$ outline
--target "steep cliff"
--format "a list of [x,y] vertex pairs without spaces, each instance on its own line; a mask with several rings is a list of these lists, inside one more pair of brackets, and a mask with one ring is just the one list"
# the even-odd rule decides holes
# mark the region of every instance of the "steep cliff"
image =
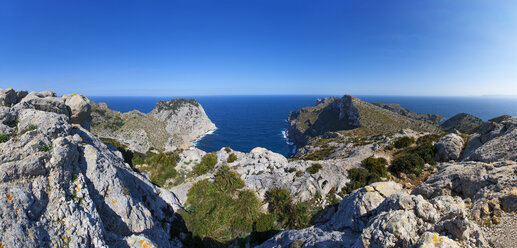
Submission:
[[93,118],[91,128],[92,132],[99,137],[113,139],[126,146],[131,150],[139,152],[146,152],[151,148],[155,148],[161,151],[173,151],[177,149],[186,149],[192,146],[192,142],[207,133],[216,129],[215,125],[210,121],[203,108],[198,102],[193,99],[175,99],[168,101],[160,101],[150,113],[145,114],[135,110],[126,113],[122,113],[109,109],[106,104],[98,103],[93,103],[92,114]]

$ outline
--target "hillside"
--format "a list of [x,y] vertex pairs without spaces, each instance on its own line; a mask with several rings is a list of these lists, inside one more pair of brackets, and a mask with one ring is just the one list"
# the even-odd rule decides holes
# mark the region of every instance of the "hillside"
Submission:
[[415,119],[361,100],[351,96],[346,95],[341,98],[332,97],[322,100],[315,106],[311,107],[307,107],[291,112],[288,118],[289,123],[288,134],[289,138],[300,147],[304,146],[311,137],[315,137],[330,132],[338,132],[350,136],[357,136],[361,137],[391,134],[403,129],[411,129],[416,131],[439,132],[440,128],[436,123]]
[[92,120],[91,129],[93,133],[99,137],[107,139],[112,139],[123,145],[127,146],[129,150],[146,153],[151,147],[163,151],[173,151],[177,149],[186,149],[192,146],[192,142],[208,132],[215,130],[215,125],[210,121],[203,108],[198,102],[193,99],[174,99],[169,101],[160,101],[150,113],[145,114],[135,110],[126,113],[122,113],[109,109],[107,105],[102,103],[93,103],[92,112]]

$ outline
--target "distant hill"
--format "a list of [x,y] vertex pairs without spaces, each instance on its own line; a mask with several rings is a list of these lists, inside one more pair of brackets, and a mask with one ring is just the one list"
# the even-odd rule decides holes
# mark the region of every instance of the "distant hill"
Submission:
[[476,132],[477,128],[478,128],[483,124],[483,120],[472,115],[464,113],[460,113],[452,117],[446,121],[441,125],[446,132],[453,132],[454,130],[458,130],[459,132],[464,133],[470,134]]
[[440,119],[436,116],[424,117],[406,110],[401,110],[405,115],[399,113],[361,100],[355,97],[346,95],[340,98],[336,97],[326,98],[319,101],[317,106],[307,107],[291,112],[288,119],[289,123],[289,127],[288,132],[289,138],[299,146],[305,145],[309,138],[321,135],[328,132],[339,132],[346,135],[361,136],[371,136],[394,133],[402,129],[408,128],[417,131],[439,132],[442,129],[434,122],[429,119]]

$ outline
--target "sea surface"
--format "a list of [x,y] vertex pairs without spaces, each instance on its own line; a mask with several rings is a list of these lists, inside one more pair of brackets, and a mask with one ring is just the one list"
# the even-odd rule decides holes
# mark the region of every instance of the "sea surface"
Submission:
[[[216,151],[223,147],[228,146],[235,150],[247,152],[256,147],[263,147],[286,156],[292,155],[293,147],[286,139],[285,134],[287,127],[287,118],[291,110],[296,110],[302,107],[314,105],[318,99],[326,96],[311,95],[281,96],[199,96],[182,98],[195,98],[202,105],[210,119],[216,124],[217,130],[211,134],[206,135],[195,143],[196,147],[208,152]],[[449,118],[459,113],[468,113],[485,120],[505,114],[517,116],[517,97],[420,97],[398,96],[356,96],[361,99],[370,102],[377,102],[398,103],[414,112],[423,113],[442,114],[445,118]],[[150,112],[159,100],[169,100],[176,97],[119,97],[93,96],[89,99],[99,102],[106,102],[111,109],[124,112],[136,109],[145,113]]]

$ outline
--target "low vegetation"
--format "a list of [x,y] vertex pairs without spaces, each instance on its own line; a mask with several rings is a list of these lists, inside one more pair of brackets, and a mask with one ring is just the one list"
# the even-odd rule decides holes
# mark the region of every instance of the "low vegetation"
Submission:
[[424,136],[418,139],[417,146],[407,148],[395,153],[395,157],[390,166],[388,170],[398,176],[404,173],[409,176],[420,176],[424,168],[426,163],[432,166],[436,165],[438,163],[433,159],[436,153],[436,149],[433,144],[435,142],[444,135],[442,134],[433,134]]
[[237,160],[238,158],[236,154],[232,153],[231,153],[227,159],[227,162],[230,163],[231,163]]
[[400,176],[402,172],[403,173],[410,175],[412,174],[418,176],[421,174],[422,170],[424,167],[425,162],[421,157],[416,154],[408,154],[395,158],[393,161],[390,167],[390,171],[398,176]]
[[236,172],[230,170],[229,166],[222,166],[216,174],[216,179],[213,183],[208,179],[197,182],[189,191],[186,205],[186,210],[180,213],[183,218],[188,229],[194,237],[198,238],[199,243],[194,246],[208,246],[211,239],[223,244],[238,238],[247,236],[259,227],[262,232],[271,227],[275,224],[270,221],[272,217],[261,213],[261,202],[257,195],[252,190],[242,189],[245,185]]
[[348,194],[359,188],[363,187],[369,184],[376,182],[381,181],[381,177],[387,177],[387,167],[386,169],[387,161],[383,158],[378,158],[370,157],[362,161],[363,168],[354,168],[348,171],[348,177],[350,181],[344,189],[345,193]]
[[322,167],[323,166],[319,163],[314,163],[316,164],[312,164],[309,168],[308,166],[307,171],[309,174],[316,174]]
[[394,147],[398,149],[405,148],[411,146],[414,142],[415,144],[415,138],[411,137],[400,137],[402,138],[398,138],[394,143]]
[[175,168],[180,159],[178,152],[155,153],[151,152],[144,153],[146,154],[138,153],[133,153],[132,164],[134,168],[137,165],[144,165],[139,167],[138,166],[138,170],[146,171],[150,173],[150,178],[151,182],[160,187],[166,186],[165,184],[168,179],[175,178],[178,174]]
[[293,198],[287,189],[279,188],[274,188],[266,192],[266,200],[269,204],[269,211],[277,217],[277,222],[283,227],[289,229],[298,229],[310,226],[312,217],[321,209],[316,206],[316,202],[321,196],[316,196],[310,201],[294,203]]
[[211,172],[214,170],[216,163],[217,165],[218,158],[216,153],[210,153],[203,156],[201,161],[199,164],[195,165],[193,169],[193,173],[197,175],[202,175],[206,173]]
[[337,147],[335,146],[324,145],[319,148],[321,149],[313,150],[309,153],[306,155],[301,158],[305,160],[310,160],[314,161],[323,160],[332,154],[333,152]]
[[0,143],[2,143],[6,142],[10,139],[10,135],[8,134],[0,134]]

